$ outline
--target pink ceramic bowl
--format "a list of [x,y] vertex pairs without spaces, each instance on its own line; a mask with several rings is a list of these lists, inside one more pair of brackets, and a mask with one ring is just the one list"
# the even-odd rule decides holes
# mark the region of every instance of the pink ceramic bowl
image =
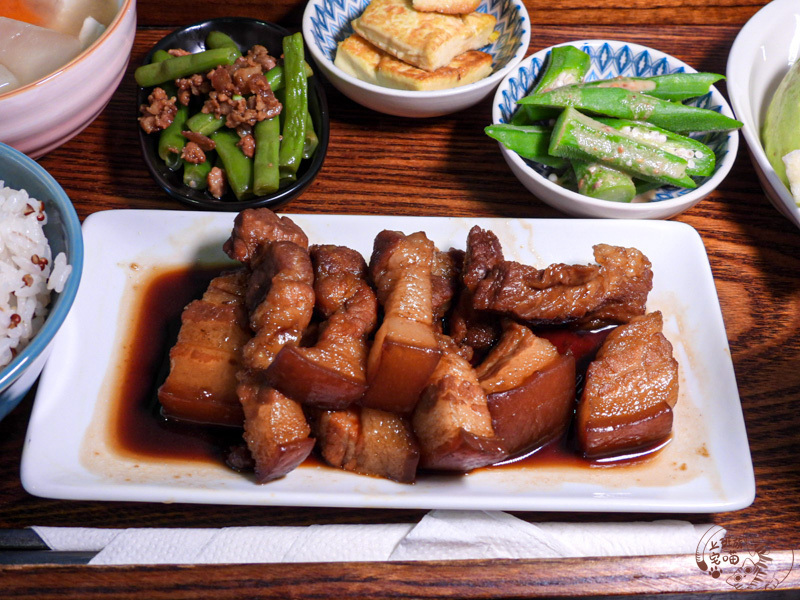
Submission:
[[136,0],[117,0],[120,8],[119,12],[102,36],[76,58],[46,77],[0,96],[0,141],[36,159],[64,143],[79,133],[96,118],[105,106],[121,81],[127,66],[136,30]]

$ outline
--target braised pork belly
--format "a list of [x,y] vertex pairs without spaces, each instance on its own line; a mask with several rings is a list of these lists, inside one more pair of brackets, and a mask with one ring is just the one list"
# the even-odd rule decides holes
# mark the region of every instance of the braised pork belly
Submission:
[[[285,238],[286,229],[294,233],[296,225],[284,216],[277,227],[269,209],[258,209],[247,219],[238,219],[225,248],[232,253],[244,247],[250,247],[246,259],[250,274],[245,298],[253,337],[243,349],[242,368],[238,374],[237,394],[244,412],[244,439],[254,459],[256,478],[262,483],[284,476],[307,458],[314,446],[311,431],[300,404],[277,391],[267,383],[265,372],[285,344],[298,345],[312,318],[314,305],[313,270],[310,258],[305,248]],[[259,237],[274,233],[275,239]],[[257,233],[245,227],[251,223]]]
[[[186,307],[177,344],[170,350],[171,372],[158,394],[165,414],[178,419],[243,427],[243,445],[230,454],[228,464],[237,469],[254,469],[259,483],[285,476],[307,458],[313,447],[331,467],[410,484],[420,469],[465,472],[532,451],[555,439],[574,435],[584,455],[591,459],[635,452],[669,438],[678,394],[678,367],[659,312],[645,313],[653,278],[650,262],[639,250],[602,244],[594,246],[594,265],[553,264],[540,269],[506,259],[496,234],[476,226],[469,231],[465,250],[439,248],[422,232],[381,231],[375,238],[368,266],[360,253],[343,246],[309,245],[307,236],[289,217],[279,217],[267,209],[250,209],[238,214],[224,251],[244,267],[214,279],[203,296]],[[598,340],[584,360],[589,362],[579,403],[576,398],[580,374],[568,335],[589,335]]]
[[433,321],[434,327],[441,333],[443,326],[443,322],[450,309],[459,289],[460,273],[464,255],[463,251],[452,249],[448,251],[435,250],[431,274]]
[[228,256],[248,266],[251,260],[262,246],[279,241],[290,241],[303,248],[308,248],[308,239],[305,233],[289,217],[280,217],[268,209],[246,209],[235,216],[233,231],[229,239],[225,242],[223,249]]
[[181,326],[176,344],[170,350],[170,368],[168,377],[158,391],[158,398],[164,415],[171,418],[207,424],[241,426],[244,416],[235,390],[237,373],[241,366],[242,347],[250,340],[252,334],[248,326],[248,315],[244,303],[247,273],[242,269],[237,271],[223,274],[212,280],[202,298],[188,304],[181,315]]
[[576,372],[573,354],[561,355],[550,342],[535,335],[528,327],[506,320],[502,337],[486,358],[476,369],[482,387],[486,394],[495,432],[506,452],[511,455],[538,447],[563,434],[569,426],[574,411]]
[[439,361],[440,353],[435,333],[433,308],[432,275],[435,247],[422,231],[408,235],[392,231],[383,231],[376,236],[369,266],[370,274],[383,310],[383,320],[375,336],[368,358],[367,367],[368,389],[360,401],[363,406],[403,414],[410,414],[416,405],[422,390]]
[[334,411],[317,411],[312,419],[313,427],[321,457],[331,466],[362,474],[385,478],[404,483],[410,483],[415,480],[419,458],[419,447],[407,419],[394,413],[358,406]]
[[419,441],[421,452],[420,467],[438,470],[466,471],[492,464],[502,459],[506,454],[495,435],[485,393],[472,366],[462,357],[452,352],[445,352],[431,376],[413,415],[413,429]]
[[461,272],[461,285],[456,304],[450,318],[450,335],[457,344],[471,348],[475,353],[485,353],[497,342],[501,332],[501,318],[495,314],[485,311],[477,310],[474,306],[473,294],[477,286],[495,266],[504,263],[503,251],[499,241],[494,234],[475,226],[469,231],[467,239],[467,248],[463,256]]
[[511,261],[495,263],[475,285],[473,296],[473,307],[478,310],[490,311],[538,326],[570,324],[586,328],[596,328],[604,325],[626,323],[635,316],[644,315],[647,297],[652,287],[652,274],[650,261],[637,249],[598,244],[594,248],[595,265],[577,265],[553,264],[541,269]]
[[578,407],[576,424],[578,439],[583,452],[591,458],[632,452],[665,440],[671,432],[673,420],[673,410],[678,398],[678,363],[673,357],[673,347],[662,333],[663,319],[659,311],[632,319],[631,323],[619,327],[609,334],[587,372],[585,387]]
[[314,286],[317,310],[323,320],[319,325],[317,342],[311,347],[302,347],[293,344],[283,346],[266,372],[267,381],[282,393],[303,404],[331,410],[345,408],[360,398],[366,391],[366,364],[368,349],[367,338],[377,324],[377,298],[366,280],[367,272],[366,263],[359,253],[345,246],[312,246],[310,252],[314,268]]

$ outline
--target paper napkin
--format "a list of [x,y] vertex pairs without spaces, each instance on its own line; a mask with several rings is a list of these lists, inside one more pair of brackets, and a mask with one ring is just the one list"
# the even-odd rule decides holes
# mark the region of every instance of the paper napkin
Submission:
[[547,558],[597,556],[633,556],[694,553],[701,536],[711,525],[696,525],[678,520],[620,523],[530,523],[506,513],[489,511],[458,511],[436,510],[427,514],[416,524],[318,525],[303,527],[233,527],[216,529],[148,528],[112,529],[32,527],[53,550],[97,551],[91,565],[330,562],[446,560],[497,558]]

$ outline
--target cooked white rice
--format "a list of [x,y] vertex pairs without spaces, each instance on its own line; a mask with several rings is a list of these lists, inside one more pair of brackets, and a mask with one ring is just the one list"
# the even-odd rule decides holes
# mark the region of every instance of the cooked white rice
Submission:
[[0,367],[7,365],[29,342],[44,322],[52,292],[61,293],[72,268],[67,262],[63,251],[52,261],[51,250],[43,230],[47,217],[41,202],[30,197],[25,190],[8,189],[0,179]]

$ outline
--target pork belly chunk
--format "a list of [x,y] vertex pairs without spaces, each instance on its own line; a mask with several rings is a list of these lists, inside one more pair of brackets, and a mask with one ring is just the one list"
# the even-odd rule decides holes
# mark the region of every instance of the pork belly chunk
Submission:
[[441,357],[434,326],[432,274],[435,246],[421,231],[410,235],[384,230],[376,236],[369,267],[371,277],[384,312],[384,319],[375,336],[367,361],[368,389],[359,402],[364,406],[401,414],[410,414],[416,405],[420,394]]
[[443,320],[450,309],[460,287],[460,269],[463,262],[463,251],[452,249],[446,252],[438,250],[434,252],[431,275],[432,287],[432,301],[434,326],[440,333],[443,328]]
[[223,274],[212,280],[202,298],[188,304],[181,315],[181,327],[176,344],[170,349],[170,373],[158,392],[163,414],[169,418],[216,425],[241,426],[244,418],[241,405],[235,392],[237,374],[241,365],[242,348],[251,338],[244,301],[247,277],[244,270]]
[[502,459],[506,454],[495,436],[485,394],[472,367],[465,359],[454,353],[445,352],[439,362],[415,409],[412,424],[421,448],[420,467],[429,469],[457,471],[464,472],[476,468],[492,464]]
[[393,413],[357,406],[346,409],[331,411],[317,411],[312,420],[320,454],[326,462],[332,466],[357,473],[385,478],[404,483],[414,482],[419,460],[419,448],[407,420]]
[[584,328],[594,328],[602,325],[626,323],[634,317],[644,315],[647,297],[652,287],[652,273],[650,261],[637,249],[598,244],[593,248],[596,265],[576,265],[554,264],[542,269],[507,260],[496,265],[476,284],[473,305],[477,310],[488,310],[535,325],[547,325],[571,323]]
[[366,263],[359,253],[345,246],[312,246],[310,251],[315,275],[314,287],[317,311],[326,319],[320,324],[317,342],[311,347],[284,345],[266,372],[267,382],[286,395],[306,405],[329,409],[342,409],[359,399],[366,390],[367,337],[375,327],[377,320],[377,298],[366,280]]
[[511,455],[540,446],[564,434],[572,419],[575,403],[575,361],[572,354],[561,355],[550,342],[533,334],[529,328],[515,322],[505,321],[502,338],[476,370],[481,385],[486,394],[495,432],[506,452]]
[[279,241],[271,244],[253,260],[255,267],[250,274],[245,298],[249,313],[249,322],[255,336],[244,348],[243,355],[245,366],[251,370],[267,370],[279,351],[287,344],[298,345],[313,316],[315,298],[313,286],[314,277],[312,264],[307,251],[293,242]]
[[230,238],[223,244],[223,249],[229,257],[248,265],[262,247],[278,241],[290,241],[305,249],[309,246],[306,234],[288,216],[280,217],[268,208],[245,209],[236,215],[234,225]]
[[502,247],[498,239],[493,233],[474,226],[470,231],[467,238],[467,248],[464,254],[461,272],[461,283],[454,309],[450,317],[450,335],[457,344],[468,347],[478,353],[488,351],[500,337],[501,333],[500,317],[490,312],[474,309],[473,295],[477,286],[495,266],[504,263]]
[[278,241],[261,246],[250,261],[252,268],[245,297],[249,312],[249,320],[254,336],[243,349],[242,358],[243,367],[237,375],[237,394],[242,405],[245,418],[245,440],[254,460],[257,480],[262,483],[284,476],[302,462],[312,451],[315,442],[310,437],[311,431],[300,404],[277,391],[266,382],[265,373],[275,357],[285,345],[299,344],[312,317],[314,305],[313,271],[308,251],[291,241]]
[[602,457],[635,451],[667,439],[671,431],[673,419],[673,410],[678,398],[678,362],[674,359],[672,345],[662,333],[663,324],[661,312],[654,312],[633,319],[630,323],[619,327],[609,334],[587,372],[585,387],[577,411],[577,434],[581,448],[587,457]]
[[237,390],[245,415],[243,437],[253,458],[256,478],[259,483],[265,483],[282,477],[293,470],[308,457],[314,447],[315,441],[310,437],[311,429],[300,405],[269,386],[244,382],[239,385]]

